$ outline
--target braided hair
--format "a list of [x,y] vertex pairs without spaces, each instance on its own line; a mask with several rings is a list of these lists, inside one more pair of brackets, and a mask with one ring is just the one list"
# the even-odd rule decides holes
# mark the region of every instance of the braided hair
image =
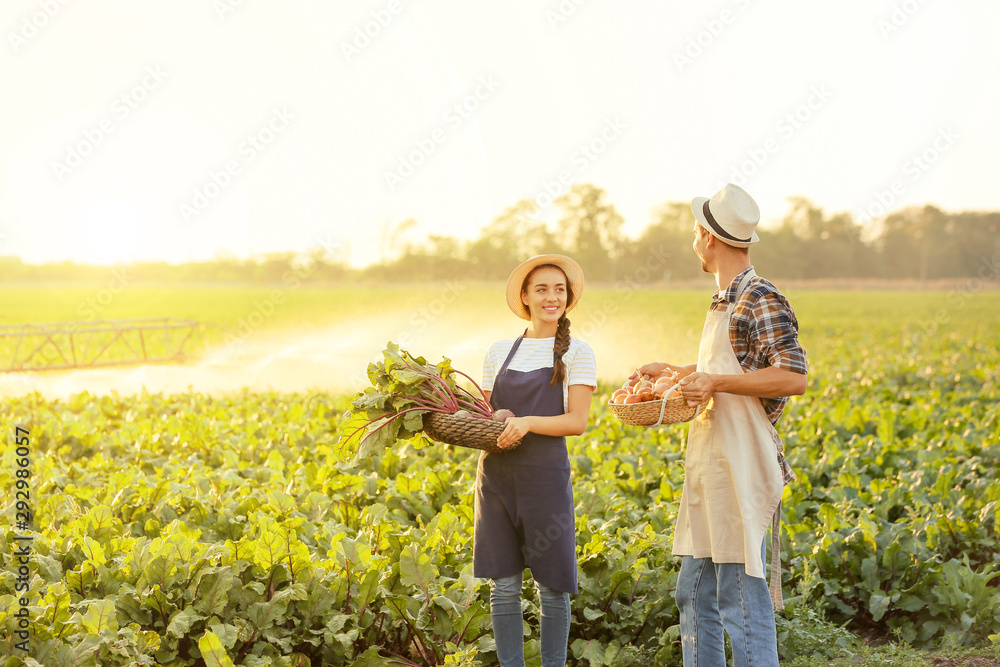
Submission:
[[[563,382],[566,376],[566,369],[563,357],[568,350],[571,342],[570,329],[571,323],[564,310],[558,321],[554,347],[554,366],[550,386]],[[572,286],[564,271],[559,266],[552,264],[544,264],[536,267],[527,275],[522,283],[521,290],[522,295],[527,291],[531,277],[535,271],[545,268],[557,269],[562,273],[566,282],[566,306],[573,302],[574,296]]]

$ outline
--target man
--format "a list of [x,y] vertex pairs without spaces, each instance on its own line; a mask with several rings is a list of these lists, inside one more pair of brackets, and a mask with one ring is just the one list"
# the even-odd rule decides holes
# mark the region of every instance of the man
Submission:
[[680,392],[690,405],[706,403],[706,407],[690,424],[686,455],[685,479],[675,533],[673,553],[683,557],[675,595],[679,609],[684,665],[726,665],[723,630],[731,636],[735,665],[778,665],[774,613],[763,568],[767,527],[772,524],[772,596],[775,606],[781,606],[779,562],[776,558],[782,487],[795,477],[782,456],[782,443],[774,428],[790,395],[804,394],[807,386],[806,354],[798,342],[797,321],[788,300],[769,282],[756,275],[749,261],[749,247],[760,240],[755,232],[760,212],[754,200],[738,186],[729,184],[709,199],[695,198],[691,204],[695,219],[693,247],[704,271],[714,275],[718,287],[705,322],[697,364],[685,367],[653,362],[638,370],[656,378],[669,368],[682,376]]

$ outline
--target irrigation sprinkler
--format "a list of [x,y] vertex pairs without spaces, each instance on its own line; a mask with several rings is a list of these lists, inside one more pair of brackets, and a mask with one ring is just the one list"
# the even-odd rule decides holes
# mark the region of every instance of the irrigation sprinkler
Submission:
[[184,347],[200,323],[196,321],[170,318],[152,318],[128,320],[104,320],[12,325],[0,326],[0,360],[9,359],[0,372],[16,372],[34,370],[55,370],[183,361],[186,357]]

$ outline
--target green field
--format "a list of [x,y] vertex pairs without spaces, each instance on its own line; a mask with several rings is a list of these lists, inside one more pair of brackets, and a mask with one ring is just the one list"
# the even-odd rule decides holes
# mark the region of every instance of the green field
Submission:
[[[359,376],[390,339],[428,358],[449,357],[476,377],[485,347],[496,339],[517,335],[525,325],[505,308],[501,285],[450,284],[407,287],[274,288],[229,286],[150,287],[133,285],[113,296],[97,315],[102,319],[169,317],[194,320],[203,323],[186,349],[192,365],[215,349],[277,345],[303,336],[327,337],[328,349],[343,347],[343,372]],[[898,363],[933,354],[932,362],[947,365],[957,357],[970,354],[987,364],[999,359],[994,336],[1000,324],[1000,292],[971,282],[949,291],[857,291],[786,290],[800,320],[800,337],[810,357],[812,390],[833,373],[881,373],[879,353],[892,353]],[[708,281],[704,290],[589,289],[572,318],[574,334],[589,342],[598,354],[600,376],[615,381],[636,365],[654,359],[693,363],[712,284]],[[101,295],[103,286],[0,286],[0,297],[8,306],[0,316],[0,325],[81,320],[80,308]],[[12,342],[0,340],[0,364],[9,359]]]
[[[13,548],[5,550],[0,590],[0,650],[17,664],[18,595],[28,600],[34,665],[492,665],[486,584],[471,578],[471,508],[476,452],[417,441],[404,443],[354,469],[342,462],[333,446],[348,394],[340,391],[211,391],[198,387],[176,394],[78,394],[56,399],[38,392],[9,396],[2,407],[12,453],[16,426],[30,431],[30,501],[35,527],[29,591],[19,592]],[[809,393],[791,401],[779,427],[799,479],[786,490],[782,539],[783,585],[787,606],[778,616],[782,661],[798,664],[929,664],[921,657],[939,653],[1000,662],[1000,293],[959,289],[951,292],[789,290],[811,366]],[[586,434],[571,439],[581,591],[572,601],[571,665],[680,665],[677,612],[671,597],[678,566],[669,551],[681,488],[684,426],[647,430],[622,425],[604,406],[615,379],[647,360],[693,361],[710,290],[589,290],[574,317],[574,331],[594,345],[604,379]],[[312,333],[346,345],[342,373],[355,374],[391,340],[409,335],[408,349],[433,361],[447,353],[475,376],[485,343],[519,333],[519,322],[505,311],[498,286],[291,289],[244,341],[265,347]],[[135,286],[115,296],[100,317],[185,317],[207,323],[192,351],[207,355],[264,308],[272,290],[228,287],[150,288]],[[6,288],[6,323],[76,319],[93,288]],[[0,471],[7,497],[4,532],[9,545],[17,534],[15,455],[9,454]],[[525,587],[529,653],[537,654],[538,606],[529,582]],[[864,644],[900,641],[877,650]]]

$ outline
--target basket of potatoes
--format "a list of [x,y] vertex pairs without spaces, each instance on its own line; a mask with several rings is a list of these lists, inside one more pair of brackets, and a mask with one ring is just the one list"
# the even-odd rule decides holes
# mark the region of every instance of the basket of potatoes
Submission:
[[621,389],[615,390],[609,402],[609,408],[624,424],[643,426],[654,426],[687,422],[694,418],[702,409],[704,405],[690,406],[680,394],[678,384],[681,377],[678,373],[668,370],[656,380],[647,375],[637,373],[623,384]]

